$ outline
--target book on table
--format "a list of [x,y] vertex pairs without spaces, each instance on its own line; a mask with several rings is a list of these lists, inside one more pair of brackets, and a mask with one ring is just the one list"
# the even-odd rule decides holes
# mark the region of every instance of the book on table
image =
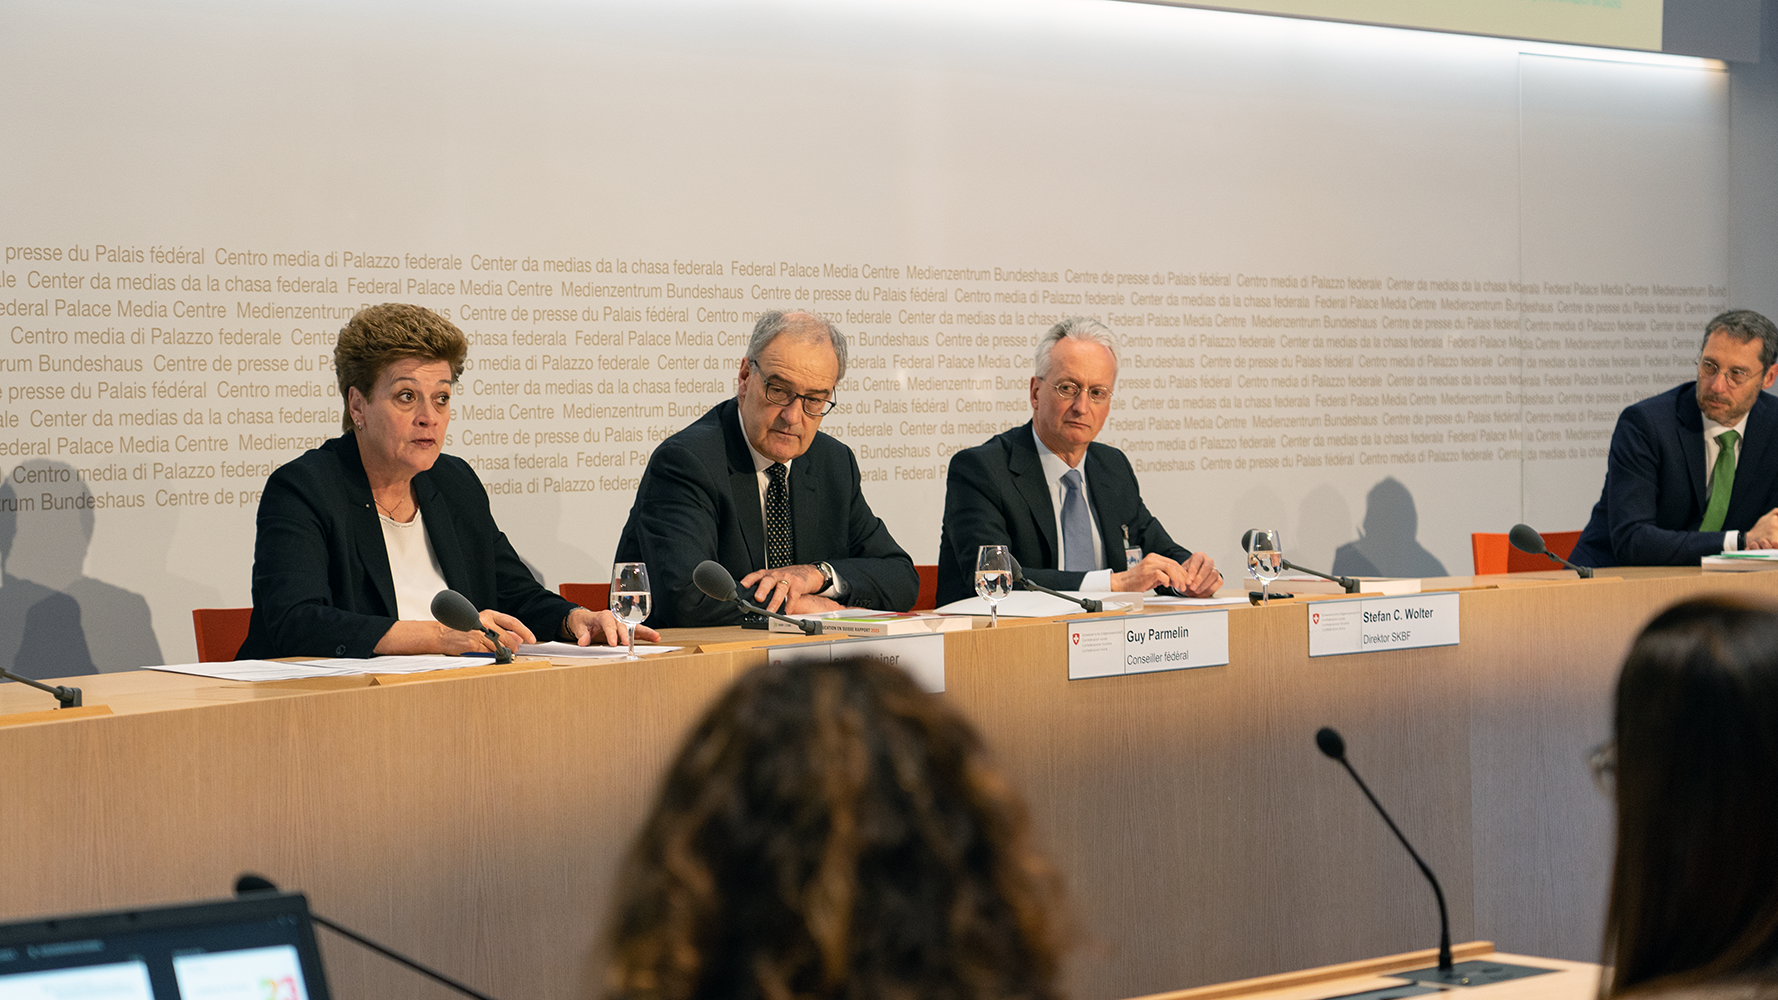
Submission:
[[1773,570],[1778,570],[1778,550],[1760,550],[1725,552],[1715,556],[1706,556],[1701,559],[1701,569],[1706,572],[1747,572]]

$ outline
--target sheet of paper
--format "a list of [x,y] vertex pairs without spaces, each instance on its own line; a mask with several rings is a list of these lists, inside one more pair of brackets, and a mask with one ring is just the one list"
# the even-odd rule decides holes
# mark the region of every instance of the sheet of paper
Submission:
[[253,682],[350,675],[362,671],[319,665],[310,662],[292,663],[263,660],[230,661],[163,665],[146,668],[153,670],[236,681]]
[[[1016,590],[999,604],[999,614],[1004,617],[1048,617],[1082,613],[1079,605],[1069,601],[1034,592]],[[986,616],[990,613],[988,602],[978,597],[953,602],[936,610],[940,613]],[[1140,602],[1131,602],[1128,595],[1120,595],[1115,602],[1107,601],[1103,610],[1122,610],[1127,612],[1139,610]],[[1087,595],[1104,599],[1109,595]]]
[[1196,598],[1149,595],[1144,598],[1145,607],[1203,607],[1233,605],[1244,605],[1249,603],[1248,598],[1236,596]]
[[[627,646],[581,646],[571,643],[556,641],[552,642],[521,645],[517,651],[520,655],[594,660],[621,659],[628,655]],[[638,657],[676,651],[683,647],[667,645],[637,645],[635,652]]]
[[345,674],[407,674],[481,666],[493,661],[487,657],[465,657],[441,655],[392,655],[366,658],[333,658],[302,661],[307,664],[338,668]]

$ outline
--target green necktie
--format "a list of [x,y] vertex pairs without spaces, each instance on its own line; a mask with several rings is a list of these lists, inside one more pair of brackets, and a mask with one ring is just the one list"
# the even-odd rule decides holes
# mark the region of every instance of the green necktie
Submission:
[[1725,520],[1733,487],[1736,468],[1735,445],[1739,436],[1737,432],[1729,430],[1718,435],[1716,439],[1720,448],[1714,467],[1709,502],[1700,526],[1700,531],[1712,532],[1721,530]]

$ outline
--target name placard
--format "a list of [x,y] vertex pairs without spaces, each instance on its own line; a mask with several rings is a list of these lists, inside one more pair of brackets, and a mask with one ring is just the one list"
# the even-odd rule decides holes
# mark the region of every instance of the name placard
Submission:
[[945,689],[944,650],[944,633],[931,633],[881,637],[849,638],[826,642],[795,643],[769,647],[768,658],[770,663],[794,662],[827,662],[833,659],[857,656],[879,659],[906,670],[925,691],[941,694]]
[[1223,665],[1228,663],[1228,612],[1224,610],[1201,611],[1065,621],[1070,680]]
[[1403,596],[1317,601],[1306,604],[1309,621],[1309,655],[1313,657],[1348,654],[1381,650],[1421,648],[1459,644],[1460,599],[1457,593],[1446,592]]

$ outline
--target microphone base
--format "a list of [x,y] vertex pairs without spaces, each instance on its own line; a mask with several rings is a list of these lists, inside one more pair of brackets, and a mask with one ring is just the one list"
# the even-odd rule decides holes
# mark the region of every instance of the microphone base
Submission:
[[1429,985],[1472,987],[1542,975],[1558,971],[1553,969],[1522,966],[1484,960],[1456,962],[1450,972],[1441,972],[1437,966],[1405,971],[1382,973],[1386,976],[1405,979]]

